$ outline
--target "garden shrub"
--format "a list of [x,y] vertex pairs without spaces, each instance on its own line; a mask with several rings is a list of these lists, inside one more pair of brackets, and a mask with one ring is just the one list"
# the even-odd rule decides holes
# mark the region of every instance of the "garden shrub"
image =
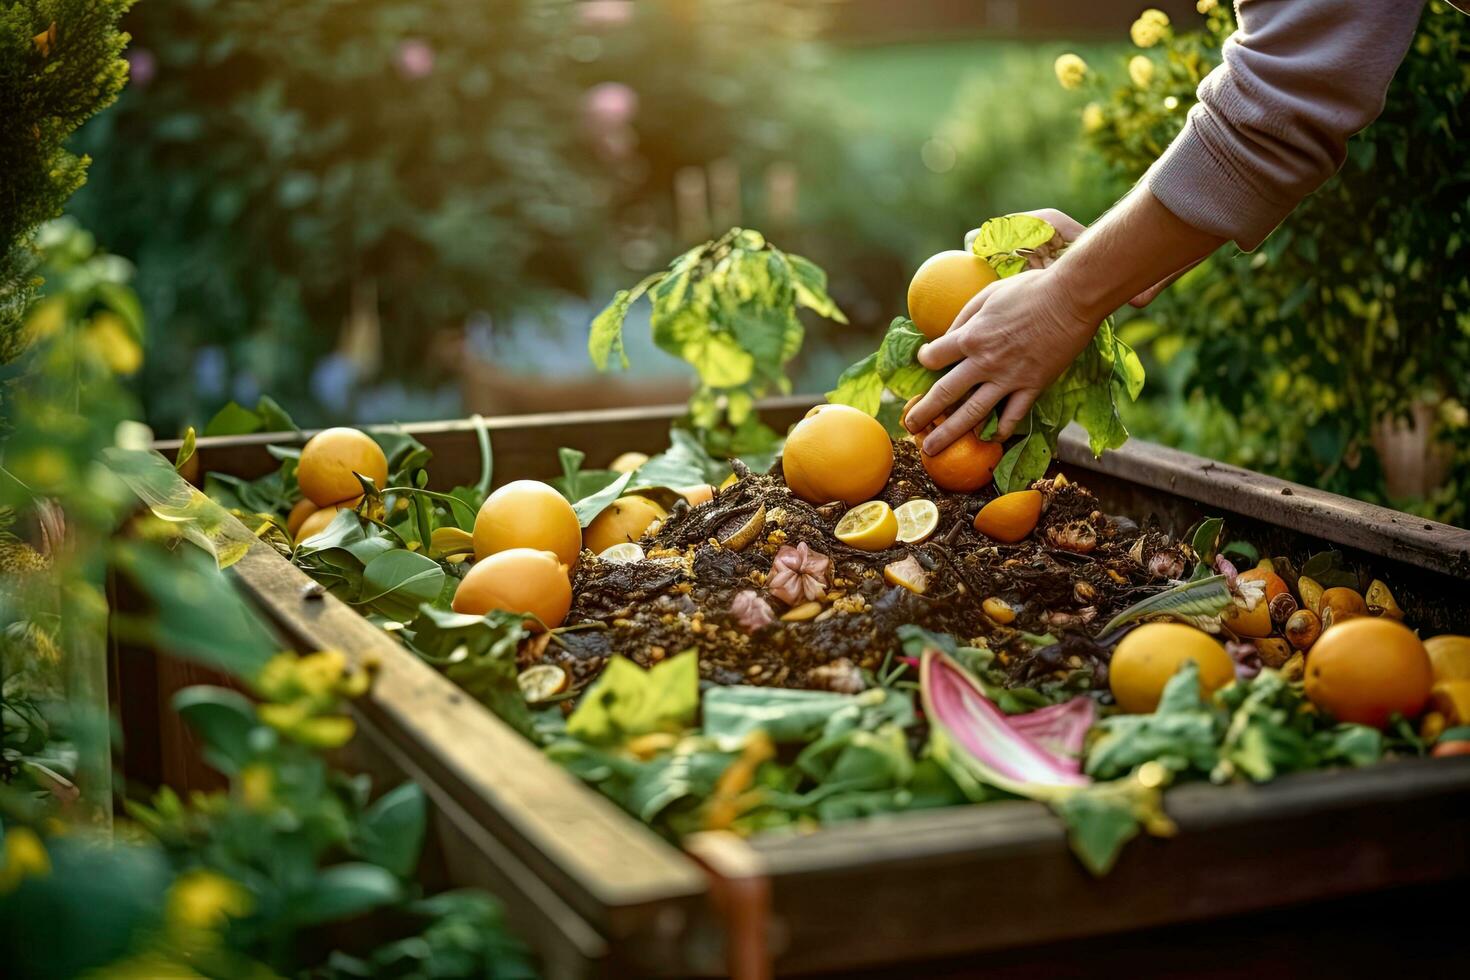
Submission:
[[[1307,200],[1252,254],[1224,249],[1162,296],[1136,330],[1164,338],[1163,352],[1184,359],[1172,402],[1146,410],[1161,428],[1143,434],[1198,435],[1197,451],[1361,498],[1388,502],[1384,476],[1371,436],[1374,426],[1423,406],[1431,408],[1435,435],[1453,459],[1449,481],[1426,501],[1393,501],[1457,523],[1469,520],[1470,450],[1465,406],[1470,402],[1470,166],[1462,149],[1470,135],[1470,78],[1463,67],[1470,48],[1470,19],[1435,0],[1425,7],[1418,34],[1391,87],[1382,116],[1351,142],[1341,171]],[[1117,177],[1119,189],[1137,179],[1181,128],[1198,82],[1219,59],[1218,46],[1235,27],[1225,6],[1202,0],[1203,30],[1162,29],[1155,44],[1134,53],[1125,83],[1088,82],[1096,99],[1083,110],[1083,128],[1091,146]],[[1230,424],[1206,423],[1201,416],[1214,410],[1230,414]]]
[[[85,134],[99,159],[92,187],[77,200],[77,214],[111,246],[136,258],[139,290],[151,317],[170,326],[150,348],[144,388],[149,418],[172,425],[217,407],[196,405],[191,389],[200,347],[219,348],[229,375],[291,403],[304,403],[312,364],[350,316],[381,324],[381,354],[371,336],[360,354],[410,378],[426,374],[428,341],[438,328],[457,327],[473,310],[501,314],[557,290],[585,288],[586,258],[602,248],[593,164],[578,139],[579,92],[564,41],[576,5],[523,0],[474,5],[444,0],[383,0],[377,3],[194,0],[140,5],[130,17],[134,82],[117,107]],[[253,392],[239,389],[218,396],[253,401]]]
[[31,237],[38,225],[59,215],[67,200],[85,182],[89,159],[69,152],[66,142],[83,122],[114,101],[126,78],[127,65],[119,56],[128,39],[116,25],[133,0],[31,0],[0,5],[0,342],[0,365],[11,361],[22,351],[21,318],[37,284]]

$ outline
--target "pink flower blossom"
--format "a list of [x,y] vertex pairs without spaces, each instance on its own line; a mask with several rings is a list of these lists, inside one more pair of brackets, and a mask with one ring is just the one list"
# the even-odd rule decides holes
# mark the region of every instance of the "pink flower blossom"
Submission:
[[732,600],[730,610],[738,625],[744,632],[753,634],[774,621],[774,614],[768,603],[753,590],[745,590],[735,595]]
[[811,550],[806,542],[802,542],[796,546],[784,545],[777,552],[767,584],[770,593],[792,607],[803,602],[821,599],[824,595],[831,570],[831,560],[828,556]]
[[401,76],[407,79],[414,80],[426,77],[433,72],[435,61],[435,51],[427,41],[420,39],[408,39],[398,45],[395,55],[395,64]]

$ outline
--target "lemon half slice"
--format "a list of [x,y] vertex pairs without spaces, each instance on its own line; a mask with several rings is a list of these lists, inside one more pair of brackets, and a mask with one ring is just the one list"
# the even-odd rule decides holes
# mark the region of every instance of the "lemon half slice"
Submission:
[[892,508],[885,501],[873,500],[859,505],[848,510],[839,521],[834,532],[838,540],[853,547],[868,551],[880,551],[893,545],[898,535],[899,523]]
[[897,541],[905,543],[916,543],[924,541],[936,530],[939,519],[939,510],[933,501],[921,498],[907,501],[894,510],[898,525]]
[[519,674],[517,680],[523,696],[528,703],[535,704],[546,700],[566,690],[570,681],[564,668],[551,664],[539,664],[528,668]]
[[599,553],[598,558],[603,561],[611,563],[631,563],[644,560],[646,556],[642,547],[637,542],[623,542],[611,546]]

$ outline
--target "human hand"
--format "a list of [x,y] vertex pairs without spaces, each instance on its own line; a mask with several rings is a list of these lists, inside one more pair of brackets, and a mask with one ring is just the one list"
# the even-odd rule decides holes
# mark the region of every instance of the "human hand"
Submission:
[[[1052,240],[1028,256],[1027,267],[1032,269],[1047,268],[1059,258],[1064,248],[1074,242],[1088,228],[1065,213],[1053,208],[1044,208],[1020,213],[1036,217],[1050,223],[1057,233]],[[1140,309],[1146,307],[1171,284],[1186,272],[1198,265],[1202,259],[1197,259],[1182,269],[1132,297],[1128,304]],[[979,229],[973,229],[964,236],[967,251],[974,236],[978,234]]]
[[951,410],[944,422],[924,438],[923,451],[932,454],[943,450],[967,430],[979,426],[1002,399],[1006,401],[999,420],[998,437],[1007,439],[1041,393],[1067,368],[1095,334],[1100,320],[1075,309],[1052,267],[1023,271],[990,284],[967,303],[948,332],[919,350],[919,363],[935,371],[959,362],[908,412],[904,424],[912,431],[920,431],[942,413]]
[[[924,451],[932,454],[943,450],[967,430],[981,424],[1004,398],[997,430],[998,438],[1008,438],[1045,388],[1059,376],[1088,343],[1109,310],[1084,308],[1053,267],[1066,247],[1079,238],[1087,228],[1060,210],[1042,209],[1023,213],[1046,220],[1056,231],[1054,239],[1028,256],[1028,270],[988,286],[968,302],[945,335],[921,348],[919,361],[933,371],[963,361],[940,380],[907,414],[904,421],[910,431],[920,431],[951,406],[963,401],[924,441]],[[1144,307],[1195,262],[1132,297],[1131,306]],[[1096,277],[1109,278],[1108,263],[1090,263]]]

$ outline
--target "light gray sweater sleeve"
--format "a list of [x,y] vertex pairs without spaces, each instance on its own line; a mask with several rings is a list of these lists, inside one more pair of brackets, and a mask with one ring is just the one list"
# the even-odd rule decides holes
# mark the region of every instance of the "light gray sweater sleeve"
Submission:
[[1334,175],[1345,159],[1347,139],[1382,113],[1387,88],[1413,37],[1424,0],[1240,0],[1236,5],[1239,28],[1223,45],[1223,62],[1198,85],[1198,103],[1191,109],[1185,127],[1144,178],[1152,194],[1173,213],[1194,227],[1235,240],[1242,249],[1254,250],[1302,199]]

